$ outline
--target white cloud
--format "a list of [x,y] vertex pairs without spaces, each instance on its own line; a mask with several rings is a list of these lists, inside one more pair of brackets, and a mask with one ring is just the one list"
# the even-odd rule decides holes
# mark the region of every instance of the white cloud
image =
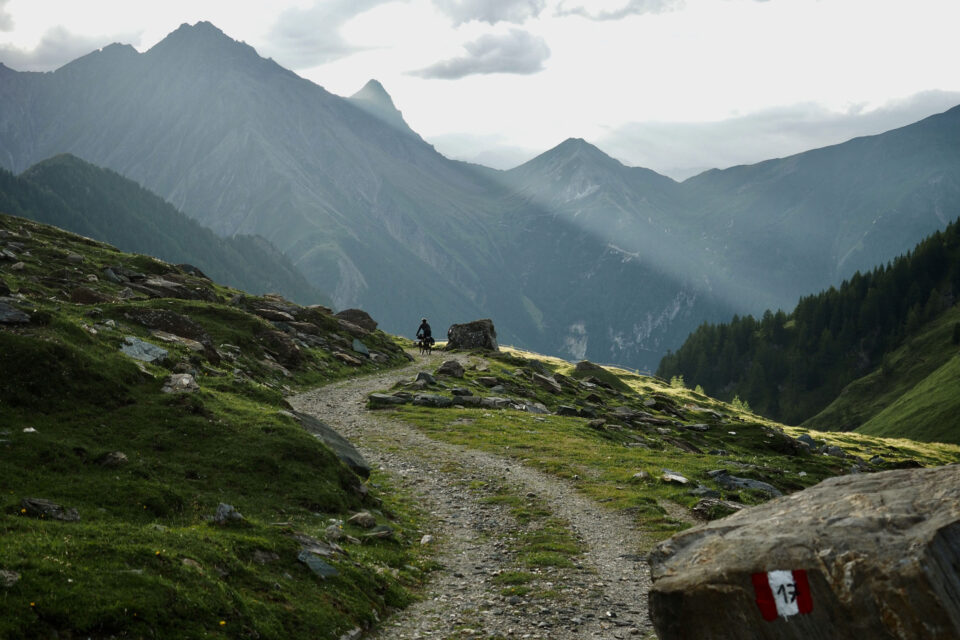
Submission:
[[543,10],[546,4],[545,0],[433,0],[434,4],[442,11],[454,20],[455,25],[466,23],[474,20],[486,22],[492,25],[499,22],[522,23],[527,19],[537,17]]
[[283,65],[294,69],[321,65],[370,48],[352,44],[343,37],[341,30],[345,24],[358,15],[379,5],[384,4],[390,0],[329,0],[316,2],[307,9],[295,7],[283,11],[265,38],[265,49]]
[[556,16],[578,16],[599,21],[620,20],[629,16],[677,10],[683,7],[683,0],[629,0],[625,2],[607,3],[594,1],[589,3],[581,1],[577,2],[560,2],[556,12]]
[[0,31],[8,32],[14,30],[14,21],[12,16],[7,12],[6,6],[9,2],[9,0],[0,0]]
[[907,125],[960,104],[960,92],[929,91],[889,103],[877,109],[865,110],[860,106],[853,106],[842,112],[833,111],[813,102],[766,109],[742,116],[714,122],[655,122],[629,123],[614,128],[596,142],[604,151],[630,165],[647,167],[678,179],[683,179],[710,168],[724,168],[741,164],[749,164],[844,142],[855,137],[877,134]]
[[10,67],[19,71],[45,71],[55,69],[75,59],[114,42],[127,43],[139,42],[139,34],[117,34],[110,36],[93,36],[77,34],[60,25],[46,30],[36,47],[30,49],[22,48],[9,44],[0,45],[0,61]]
[[511,29],[507,34],[488,34],[464,45],[467,55],[442,61],[423,69],[410,73],[424,78],[447,79],[456,79],[475,74],[490,74],[501,73],[526,75],[536,73],[542,70],[544,61],[550,56],[550,50],[544,39],[518,29]]

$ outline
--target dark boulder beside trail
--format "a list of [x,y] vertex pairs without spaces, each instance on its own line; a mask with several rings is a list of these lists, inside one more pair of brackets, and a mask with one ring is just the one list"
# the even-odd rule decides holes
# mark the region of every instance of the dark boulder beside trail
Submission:
[[449,328],[447,349],[481,349],[495,351],[499,351],[494,323],[489,319],[482,319],[464,324],[454,324]]
[[344,320],[362,328],[370,332],[376,331],[378,324],[367,312],[360,309],[345,309],[335,314],[335,317]]
[[649,557],[653,581],[649,599],[650,615],[661,640],[738,638],[744,640],[831,638],[921,638],[939,640],[960,638],[960,464],[930,469],[908,469],[830,478],[813,487],[685,531],[658,545]]

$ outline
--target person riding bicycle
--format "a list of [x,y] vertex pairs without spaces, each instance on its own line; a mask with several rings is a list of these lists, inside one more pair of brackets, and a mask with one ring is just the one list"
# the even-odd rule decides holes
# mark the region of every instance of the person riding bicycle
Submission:
[[422,318],[421,323],[417,331],[416,336],[418,338],[429,344],[433,343],[432,335],[432,331],[430,326],[426,318]]

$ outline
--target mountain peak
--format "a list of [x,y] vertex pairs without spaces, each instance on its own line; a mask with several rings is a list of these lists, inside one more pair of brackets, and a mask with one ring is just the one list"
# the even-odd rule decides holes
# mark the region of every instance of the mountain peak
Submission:
[[379,103],[392,109],[396,109],[392,99],[380,82],[375,79],[370,79],[364,86],[364,87],[351,96],[350,99]]
[[416,135],[403,118],[402,114],[396,107],[391,97],[380,82],[375,79],[371,79],[358,91],[349,97],[349,101],[376,118],[405,134]]
[[200,54],[206,58],[230,56],[251,56],[259,57],[255,50],[245,43],[234,40],[213,24],[207,21],[200,21],[192,25],[185,22],[150,49],[150,53],[168,53],[175,52],[180,55],[193,55]]

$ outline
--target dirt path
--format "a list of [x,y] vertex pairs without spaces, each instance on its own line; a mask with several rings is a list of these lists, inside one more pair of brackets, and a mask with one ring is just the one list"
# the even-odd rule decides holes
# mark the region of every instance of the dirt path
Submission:
[[[398,483],[418,495],[434,519],[429,525],[440,549],[439,561],[445,566],[430,583],[425,600],[391,617],[373,637],[381,639],[452,638],[548,638],[561,640],[579,638],[644,638],[653,634],[645,608],[650,576],[640,553],[645,544],[628,517],[601,508],[561,480],[526,467],[513,460],[434,441],[404,423],[365,409],[367,393],[391,387],[397,380],[409,380],[420,370],[432,371],[450,355],[425,356],[403,369],[333,384],[290,399],[293,406],[321,418],[354,443],[370,463],[383,469]],[[537,576],[539,589],[548,589],[550,597],[504,596],[496,576],[516,568],[509,543],[524,530],[504,506],[483,501],[484,492],[505,486],[511,493],[537,501],[566,522],[586,550],[572,568],[548,568]],[[466,367],[469,357],[457,356]]]

